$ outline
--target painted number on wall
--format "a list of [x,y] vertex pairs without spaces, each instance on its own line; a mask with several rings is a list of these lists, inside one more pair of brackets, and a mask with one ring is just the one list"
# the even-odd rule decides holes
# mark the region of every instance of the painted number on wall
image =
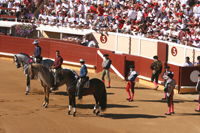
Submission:
[[176,56],[178,51],[177,52],[177,48],[176,47],[172,47],[171,50],[171,54],[174,56]]
[[106,43],[107,41],[107,36],[103,35],[100,36],[100,40],[102,43]]

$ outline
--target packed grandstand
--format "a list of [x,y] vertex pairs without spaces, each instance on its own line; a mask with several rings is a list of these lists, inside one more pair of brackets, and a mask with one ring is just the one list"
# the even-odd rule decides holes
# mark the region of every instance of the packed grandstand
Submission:
[[[18,20],[25,22],[33,23],[37,25],[37,26],[46,25],[61,27],[66,27],[78,29],[90,29],[100,33],[104,32],[108,35],[108,32],[115,32],[154,39],[162,40],[195,47],[200,47],[200,27],[199,23],[200,11],[200,0],[195,5],[188,2],[192,1],[184,0],[167,0],[169,1],[161,0],[124,0],[107,0],[103,1],[83,0],[54,0],[40,1],[34,0],[35,1],[25,0],[22,1],[18,0],[0,0],[2,7],[12,8],[16,9],[17,13]],[[6,14],[8,15],[13,13],[13,10],[8,11],[4,10],[1,10],[1,14]],[[35,16],[33,12],[39,10],[41,12]],[[41,3],[44,6],[40,10],[38,8]]]

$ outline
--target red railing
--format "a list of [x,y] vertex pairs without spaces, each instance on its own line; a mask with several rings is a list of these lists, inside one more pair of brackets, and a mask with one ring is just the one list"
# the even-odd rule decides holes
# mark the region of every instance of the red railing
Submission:
[[15,20],[16,16],[16,9],[10,8],[8,8],[0,7],[1,10],[6,10],[11,11],[9,10],[14,10],[14,14],[12,15],[1,15],[0,13],[0,17],[3,18],[14,18]]

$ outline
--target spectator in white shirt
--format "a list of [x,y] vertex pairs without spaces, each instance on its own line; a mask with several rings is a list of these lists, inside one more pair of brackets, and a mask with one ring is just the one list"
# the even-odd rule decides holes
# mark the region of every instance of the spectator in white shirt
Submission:
[[84,10],[85,12],[84,8],[84,4],[83,6],[82,1],[79,1],[79,4],[77,13],[80,14],[84,14]]
[[198,38],[195,38],[194,42],[193,42],[192,46],[194,46],[198,48],[200,48],[200,43]]
[[193,63],[190,62],[190,58],[188,57],[186,57],[186,59],[184,63],[183,62],[183,67],[189,67],[193,66]]
[[96,47],[96,44],[94,40],[92,39],[90,39],[88,45],[88,47]]
[[135,20],[137,15],[137,12],[135,11],[133,5],[130,10],[128,12],[128,16],[130,19],[131,20]]

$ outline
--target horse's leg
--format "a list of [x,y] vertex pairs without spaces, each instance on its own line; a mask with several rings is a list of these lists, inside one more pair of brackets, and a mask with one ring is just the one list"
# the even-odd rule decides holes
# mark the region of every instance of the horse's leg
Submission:
[[94,113],[95,115],[96,111],[98,104],[98,100],[96,96],[94,94],[94,96],[96,103],[94,106],[93,114]]
[[46,87],[46,100],[45,98],[46,103],[44,107],[44,108],[48,108],[47,107],[49,103],[49,96],[50,88],[48,87]]
[[44,92],[45,100],[42,106],[45,106],[46,102],[46,87],[44,87]]
[[97,115],[100,113],[101,107],[100,105],[98,108],[98,110],[96,114]]
[[72,106],[72,100],[70,96],[69,97],[69,110],[67,114],[68,115],[70,115],[71,110]]
[[30,89],[31,89],[30,86],[30,78],[28,74],[26,75],[27,79],[27,86],[25,94],[26,96],[28,94]]
[[72,104],[74,111],[73,115],[72,115],[74,118],[76,111],[76,106],[75,95],[73,95],[72,98]]
[[[101,107],[99,104],[98,108],[98,110],[96,114],[97,115],[100,113]],[[101,98],[99,97],[97,97],[99,103],[101,102]]]

